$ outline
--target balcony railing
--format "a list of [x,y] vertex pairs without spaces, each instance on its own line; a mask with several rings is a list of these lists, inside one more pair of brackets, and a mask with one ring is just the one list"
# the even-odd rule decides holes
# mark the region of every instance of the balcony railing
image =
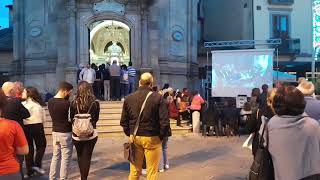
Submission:
[[290,5],[294,4],[294,0],[269,0],[269,4],[274,5]]
[[281,45],[278,46],[279,54],[280,55],[286,55],[295,56],[300,54],[300,49],[301,51],[300,44],[300,39],[282,39],[282,41]]

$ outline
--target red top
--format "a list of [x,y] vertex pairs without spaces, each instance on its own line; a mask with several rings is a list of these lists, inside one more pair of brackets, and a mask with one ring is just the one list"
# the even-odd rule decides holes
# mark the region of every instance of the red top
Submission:
[[174,102],[169,103],[168,107],[169,109],[169,118],[176,119],[178,118],[179,114],[179,112]]
[[22,147],[27,145],[27,141],[21,126],[16,122],[15,121],[3,119],[1,117],[0,122],[0,175],[4,175],[17,173],[20,171],[20,167],[18,162],[16,158],[15,149],[18,147]]
[[201,105],[204,104],[205,101],[203,99],[200,95],[197,95],[193,97],[190,108],[192,110],[201,110]]

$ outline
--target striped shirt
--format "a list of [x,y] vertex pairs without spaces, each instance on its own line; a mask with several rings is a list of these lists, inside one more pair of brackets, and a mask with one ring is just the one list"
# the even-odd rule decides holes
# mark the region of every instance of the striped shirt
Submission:
[[132,66],[130,66],[127,68],[129,76],[134,77],[135,77],[136,73],[135,67],[134,69]]

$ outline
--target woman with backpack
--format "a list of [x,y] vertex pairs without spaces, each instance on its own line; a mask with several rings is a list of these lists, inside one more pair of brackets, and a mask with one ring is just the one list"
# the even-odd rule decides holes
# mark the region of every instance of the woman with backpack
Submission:
[[[46,118],[45,111],[43,106],[47,105],[43,101],[37,89],[33,87],[28,87],[22,92],[22,97],[25,101],[21,102],[24,106],[30,112],[30,117],[23,120],[24,126],[24,131],[28,142],[29,148],[29,153],[25,156],[27,172],[27,177],[35,176],[35,172],[42,175],[46,172],[42,168],[42,161],[45,151],[47,143],[46,140],[43,123],[44,123]],[[34,157],[35,150],[34,144],[36,145],[36,153]]]
[[81,176],[81,180],[86,180],[88,176],[89,172],[92,154],[93,150],[98,138],[98,133],[96,129],[96,124],[99,119],[99,115],[100,109],[99,103],[94,95],[92,87],[89,83],[84,81],[79,83],[75,99],[71,102],[70,109],[70,118],[72,122],[72,134],[73,142],[75,146],[77,153],[78,163],[80,171]]

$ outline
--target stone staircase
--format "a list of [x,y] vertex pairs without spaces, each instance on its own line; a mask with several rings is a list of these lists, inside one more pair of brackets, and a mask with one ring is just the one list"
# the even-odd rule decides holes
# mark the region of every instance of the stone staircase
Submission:
[[[99,137],[124,137],[123,129],[120,125],[120,121],[122,110],[123,102],[107,102],[101,101],[100,104],[100,113],[99,120],[97,123],[97,127],[99,135]],[[183,135],[189,133],[192,129],[188,126],[186,121],[182,121],[182,127],[180,127],[176,126],[176,121],[174,120],[170,120],[170,124],[172,131],[173,135]],[[52,125],[51,118],[49,114],[47,107],[46,110],[46,121],[44,124],[45,133],[47,137],[51,137],[52,131]]]

